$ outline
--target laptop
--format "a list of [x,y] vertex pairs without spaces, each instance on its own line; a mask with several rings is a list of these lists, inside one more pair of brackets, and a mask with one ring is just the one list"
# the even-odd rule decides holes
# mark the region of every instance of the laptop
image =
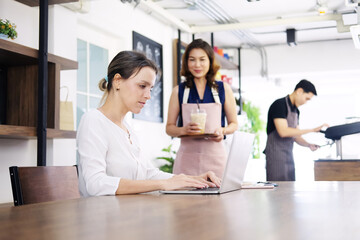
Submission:
[[214,188],[198,189],[194,188],[178,190],[174,190],[160,191],[160,193],[173,194],[219,194],[228,192],[240,189],[243,181],[248,160],[251,152],[254,139],[255,135],[251,133],[236,131],[233,135],[233,139],[231,145],[229,153],[225,170],[223,176],[222,183],[220,188]]

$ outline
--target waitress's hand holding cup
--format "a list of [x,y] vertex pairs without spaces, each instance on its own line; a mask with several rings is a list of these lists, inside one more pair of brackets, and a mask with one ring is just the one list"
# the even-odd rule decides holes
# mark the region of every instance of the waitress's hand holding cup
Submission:
[[197,132],[191,134],[203,134],[205,133],[205,129],[206,119],[207,115],[205,109],[201,109],[197,108],[196,109],[192,109],[191,114],[191,122],[194,123],[198,124],[198,127],[201,129]]

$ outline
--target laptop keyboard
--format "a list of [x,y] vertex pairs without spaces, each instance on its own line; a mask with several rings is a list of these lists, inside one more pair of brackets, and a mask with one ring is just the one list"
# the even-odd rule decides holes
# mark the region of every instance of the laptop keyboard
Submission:
[[205,188],[201,189],[201,188],[192,189],[191,191],[208,191],[212,192],[215,191],[219,191],[219,188],[217,187],[208,187],[210,188]]

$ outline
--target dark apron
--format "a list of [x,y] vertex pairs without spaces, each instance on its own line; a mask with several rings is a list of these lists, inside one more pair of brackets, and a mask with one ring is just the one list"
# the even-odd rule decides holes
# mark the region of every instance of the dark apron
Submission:
[[[276,129],[268,135],[266,147],[264,152],[266,155],[266,169],[267,181],[295,181],[295,166],[293,156],[293,145],[295,138],[291,137],[281,138]],[[298,112],[292,112],[291,109],[288,97],[286,97],[286,103],[288,112],[286,120],[287,118],[288,127],[296,128],[298,124]]]

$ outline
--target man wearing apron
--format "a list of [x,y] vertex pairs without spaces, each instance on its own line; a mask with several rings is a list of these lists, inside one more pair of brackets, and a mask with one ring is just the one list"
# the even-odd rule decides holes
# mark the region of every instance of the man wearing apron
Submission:
[[327,127],[329,125],[325,124],[313,129],[304,129],[302,130],[298,128],[299,116],[300,113],[298,107],[304,104],[315,95],[317,95],[315,87],[312,83],[306,80],[301,80],[296,86],[293,93],[283,98],[277,100],[270,106],[268,114],[267,131],[268,136],[266,146],[264,152],[266,155],[266,171],[267,181],[295,181],[295,168],[293,156],[293,144],[295,140],[300,146],[308,147],[313,151],[319,148],[317,145],[309,143],[300,136],[310,132],[319,132],[323,127]]

